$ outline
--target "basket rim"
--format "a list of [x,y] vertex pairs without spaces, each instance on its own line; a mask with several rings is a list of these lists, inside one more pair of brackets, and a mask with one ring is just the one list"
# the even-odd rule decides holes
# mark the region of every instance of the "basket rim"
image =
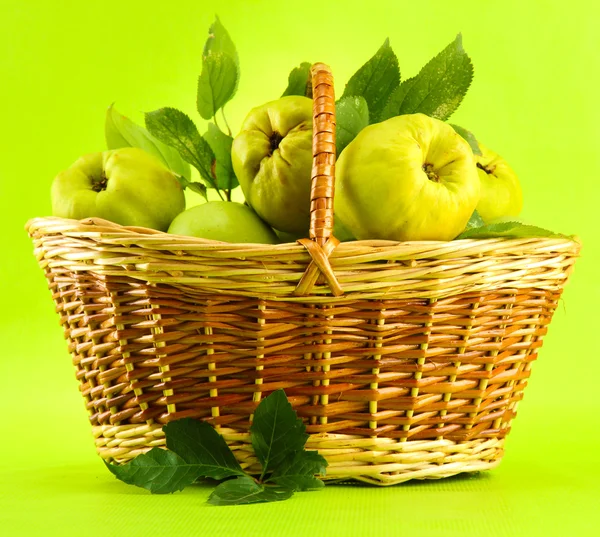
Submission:
[[[78,220],[52,216],[30,218],[25,225],[25,230],[31,235],[45,228],[53,228],[52,233],[65,234],[82,234],[90,237],[94,236],[99,238],[106,237],[128,236],[134,238],[146,239],[152,237],[164,239],[181,249],[186,249],[185,246],[199,246],[219,248],[238,252],[246,249],[250,251],[270,249],[277,250],[296,248],[300,251],[306,250],[298,241],[275,244],[251,243],[234,243],[173,234],[145,227],[125,226],[100,218],[94,217]],[[331,255],[334,259],[338,251],[361,249],[395,249],[405,247],[426,247],[433,250],[439,247],[447,247],[451,244],[456,245],[458,250],[466,246],[476,244],[488,246],[507,243],[517,246],[551,245],[562,246],[570,245],[569,254],[578,255],[582,246],[581,238],[576,235],[568,236],[557,235],[556,237],[508,237],[457,239],[449,241],[432,240],[410,241],[398,241],[378,239],[345,241],[339,244]]]
[[[554,291],[562,289],[569,278],[580,251],[580,243],[570,238],[520,238],[466,239],[451,241],[396,242],[390,241],[355,241],[336,244],[327,251],[332,239],[322,248],[309,239],[276,245],[228,243],[174,235],[150,229],[125,227],[100,219],[72,220],[52,217],[31,219],[26,226],[34,245],[34,253],[42,269],[61,272],[94,273],[96,278],[125,278],[150,285],[167,284],[195,289],[222,299],[224,295],[333,305],[368,299],[437,299],[466,293],[490,291],[514,292],[526,288]],[[316,252],[310,250],[313,245],[320,249]]]

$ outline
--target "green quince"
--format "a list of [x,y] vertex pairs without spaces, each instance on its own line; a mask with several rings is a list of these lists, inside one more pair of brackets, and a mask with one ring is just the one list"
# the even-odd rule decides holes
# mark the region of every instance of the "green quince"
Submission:
[[247,202],[265,222],[277,230],[295,234],[306,235],[309,227],[312,156],[312,100],[302,96],[286,96],[253,109],[246,118],[239,133],[235,138],[232,145],[232,164]]
[[185,199],[182,187],[176,176],[162,164],[159,159],[139,148],[129,147],[120,149],[93,153],[82,156],[70,167],[56,176],[51,187],[51,198],[53,215],[65,218],[80,219],[91,217],[99,217],[126,226],[140,226],[163,231],[167,230],[173,218],[185,208]]
[[481,193],[479,202],[476,209],[486,224],[504,218],[511,218],[518,217],[522,209],[523,201],[521,186],[517,175],[504,159],[479,142],[479,145],[482,155],[475,155],[476,165],[481,185]]
[[277,244],[279,240],[271,228],[249,207],[240,203],[223,201],[211,201],[188,209],[177,216],[170,225],[168,232],[172,234],[190,236],[226,242],[243,243]]
[[422,114],[410,114],[394,117],[363,129],[341,153],[336,170],[335,212],[348,230],[357,240],[386,239],[399,241],[422,240],[451,240],[463,231],[479,200],[480,183],[472,151],[468,143],[447,124]]

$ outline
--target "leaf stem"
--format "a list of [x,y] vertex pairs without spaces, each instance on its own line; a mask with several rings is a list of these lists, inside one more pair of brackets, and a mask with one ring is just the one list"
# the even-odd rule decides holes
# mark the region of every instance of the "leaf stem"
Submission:
[[[221,109],[223,119],[227,128],[228,134],[230,136],[232,136],[232,132],[226,118],[224,111],[224,105]],[[215,116],[215,120],[216,122],[216,118]]]
[[218,129],[222,131],[222,130],[218,124],[217,119],[217,115],[215,112],[215,115],[213,117],[215,124],[216,125]]

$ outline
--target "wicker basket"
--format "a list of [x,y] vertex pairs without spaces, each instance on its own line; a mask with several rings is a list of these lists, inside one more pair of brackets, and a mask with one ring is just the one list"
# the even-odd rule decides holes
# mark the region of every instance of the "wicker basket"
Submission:
[[560,238],[542,238],[407,242],[375,241],[339,242],[332,236],[335,133],[333,82],[328,66],[313,65],[314,125],[314,157],[310,239],[280,245],[232,244],[172,235],[143,228],[124,227],[96,218],[79,221],[56,218],[37,218],[26,224],[40,265],[45,272],[68,343],[100,457],[108,461],[124,462],[154,446],[164,446],[163,424],[186,416],[208,421],[222,433],[244,468],[259,472],[248,434],[252,413],[263,396],[282,387],[311,435],[306,447],[319,450],[329,461],[326,479],[354,479],[386,486],[415,478],[437,478],[494,468],[502,458],[505,440],[542,341],[580,248],[577,242]]

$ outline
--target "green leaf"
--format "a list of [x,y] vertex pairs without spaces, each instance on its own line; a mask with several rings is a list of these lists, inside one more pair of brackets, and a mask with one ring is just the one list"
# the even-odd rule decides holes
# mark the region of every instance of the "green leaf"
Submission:
[[175,453],[156,447],[146,453],[139,455],[125,465],[114,465],[105,463],[108,469],[121,481],[144,488],[153,493],[163,494],[179,491],[196,481],[201,475],[199,466],[186,464],[184,460]]
[[189,181],[181,176],[177,176],[177,177],[181,184],[184,189],[188,188],[202,196],[204,199],[208,201],[207,187],[203,183]]
[[250,429],[252,444],[255,452],[264,469],[261,479],[268,473],[274,471],[289,457],[293,457],[295,452],[303,450],[308,437],[304,424],[294,411],[283,390],[276,390],[261,402],[255,411],[253,423]]
[[312,82],[310,70],[312,65],[308,62],[304,62],[291,71],[288,77],[288,85],[285,91],[283,92],[282,97],[290,95],[298,95],[312,98]]
[[298,451],[295,455],[288,460],[283,462],[273,473],[271,477],[266,481],[271,481],[283,487],[291,489],[295,491],[304,491],[322,488],[325,484],[314,475],[316,474],[325,475],[326,468],[328,464],[324,457],[320,455],[317,451]]
[[222,436],[208,423],[194,420],[190,418],[184,418],[169,423],[163,427],[166,438],[167,448],[181,457],[185,463],[197,465],[197,470],[201,476],[218,480],[237,475],[245,475],[241,467]]
[[225,190],[230,190],[238,186],[239,183],[232,166],[231,151],[233,141],[232,137],[222,132],[213,122],[208,124],[208,130],[205,134],[204,137],[214,153],[216,160],[214,168],[214,175],[218,188]]
[[167,107],[145,114],[146,128],[157,138],[166,144],[175,148],[184,159],[195,167],[208,185],[215,189],[216,185],[211,170],[215,156],[209,145],[200,135],[193,121],[184,113],[176,109]]
[[361,96],[365,98],[370,115],[371,122],[375,122],[383,110],[391,94],[398,85],[400,80],[400,73],[397,58],[389,44],[389,38],[384,43],[374,56],[365,63],[350,79],[345,88],[342,98],[350,96]]
[[[105,137],[107,149],[110,150],[128,147],[132,147],[133,145],[130,140],[125,137],[129,129],[137,133],[137,129],[142,129],[126,117],[116,111],[113,103],[108,107],[105,119]],[[151,136],[145,129],[142,130]],[[141,147],[136,144],[135,147]]]
[[168,449],[154,448],[148,452],[140,455],[125,465],[107,465],[110,471],[122,481],[147,489],[154,493],[168,493],[181,490],[201,477],[206,477],[219,480],[233,476],[245,476],[244,472],[223,438],[210,424],[187,418],[169,423],[163,427]]
[[454,124],[449,125],[463,138],[468,142],[472,150],[475,155],[482,155],[482,153],[475,137],[471,132],[464,128]]
[[197,110],[204,119],[208,120],[215,116],[218,110],[224,106],[235,94],[239,84],[240,72],[238,52],[229,34],[217,16],[209,29],[209,35],[204,45],[202,61],[202,71],[198,81],[197,96]]
[[234,58],[227,54],[219,52],[210,54],[203,59],[203,65],[201,74],[198,80],[197,95],[197,109],[199,113],[204,119],[208,120],[215,116],[216,112],[221,108],[232,98],[235,93],[239,76],[239,71]]
[[474,210],[465,228],[465,231],[470,229],[477,228],[484,226],[485,224],[484,220],[481,217],[477,210]]
[[356,136],[361,130],[369,124],[369,111],[367,103],[364,97],[354,97],[351,96],[343,98],[336,103],[336,124],[337,128],[336,139],[336,146],[337,154],[340,155],[342,151]]
[[236,66],[239,66],[239,57],[235,46],[229,34],[217,16],[214,22],[209,28],[209,35],[205,43],[203,51],[203,59],[210,55],[222,53],[230,56],[234,59]]
[[400,107],[406,96],[412,87],[416,80],[416,76],[403,81],[391,94],[382,111],[379,118],[380,121],[384,121],[398,115]]
[[459,106],[471,83],[473,76],[473,67],[470,59],[463,48],[461,34],[458,34],[455,40],[422,68],[418,75],[393,98],[393,105],[385,111],[388,117],[404,114],[422,113],[441,120],[446,120]]
[[125,147],[138,147],[159,158],[163,163],[167,167],[176,174],[186,178],[190,178],[190,167],[188,163],[184,161],[177,150],[165,144],[153,136],[145,129],[118,112],[115,108],[113,103],[107,110],[105,124],[105,136],[108,149],[117,149]]
[[569,236],[553,232],[549,230],[532,225],[524,224],[516,221],[503,222],[490,224],[466,230],[457,237],[457,239],[488,238],[498,238],[502,237],[511,238],[547,237],[554,238],[561,238],[572,239]]
[[220,480],[230,477],[235,477],[220,484],[210,496],[209,503],[217,505],[245,504],[286,500],[295,492],[321,488],[325,485],[314,474],[324,475],[327,464],[325,459],[315,451],[303,451],[308,436],[304,425],[295,412],[281,389],[262,400],[256,409],[251,430],[251,439],[256,454],[263,465],[263,477],[266,472],[272,473],[267,482],[260,482],[247,475],[238,462],[222,436],[208,423],[186,418],[171,422],[163,427],[168,449],[155,448],[122,466],[105,464],[115,476],[124,482],[148,489],[154,493],[168,493],[178,491],[202,477]]
[[285,500],[289,498],[293,495],[293,490],[287,489],[280,487],[266,486],[256,483],[251,477],[246,476],[226,481],[218,485],[209,498],[208,502],[214,505],[234,505],[260,503]]

